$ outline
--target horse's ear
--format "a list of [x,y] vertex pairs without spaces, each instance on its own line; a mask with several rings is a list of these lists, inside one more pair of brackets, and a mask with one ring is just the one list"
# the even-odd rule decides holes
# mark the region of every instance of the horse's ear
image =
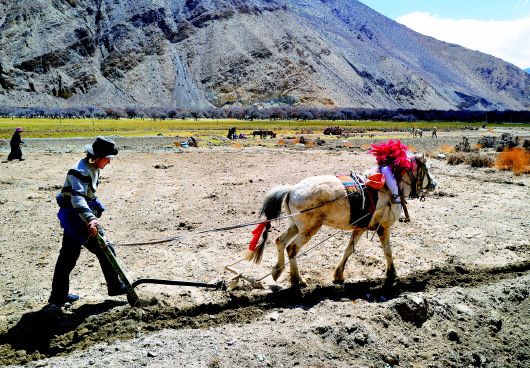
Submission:
[[414,159],[415,159],[420,162],[423,163],[427,162],[426,161],[426,158],[425,153],[417,153],[414,155]]

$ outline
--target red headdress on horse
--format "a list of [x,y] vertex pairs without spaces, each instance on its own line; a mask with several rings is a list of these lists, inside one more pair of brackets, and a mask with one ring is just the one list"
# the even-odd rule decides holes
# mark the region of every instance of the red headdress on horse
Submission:
[[372,144],[372,148],[369,152],[375,156],[379,166],[392,166],[394,173],[401,174],[408,170],[412,170],[414,168],[414,164],[407,155],[408,149],[400,140],[391,140],[377,144]]

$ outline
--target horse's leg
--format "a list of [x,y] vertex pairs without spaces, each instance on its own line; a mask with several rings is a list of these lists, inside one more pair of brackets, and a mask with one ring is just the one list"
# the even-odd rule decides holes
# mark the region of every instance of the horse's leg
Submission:
[[357,229],[352,232],[349,243],[344,252],[342,259],[337,266],[334,272],[334,283],[341,284],[344,282],[344,271],[345,265],[347,261],[353,252],[356,244],[364,233],[366,230]]
[[284,254],[287,243],[298,233],[298,229],[295,224],[291,224],[287,230],[276,239],[276,245],[278,253],[278,257],[277,264],[273,268],[271,273],[274,280],[276,281],[284,270],[285,268],[285,259]]
[[302,232],[299,228],[299,233],[294,239],[287,247],[287,253],[289,258],[290,270],[290,282],[292,287],[303,286],[307,285],[301,277],[299,273],[296,257],[298,253],[302,246],[306,244],[315,234],[319,230],[322,225],[321,221],[308,229],[307,228]]
[[386,277],[385,286],[391,286],[395,278],[396,274],[395,266],[394,266],[391,246],[390,243],[390,227],[385,228],[381,227],[377,231],[377,232],[383,248],[386,260],[387,265],[386,266]]

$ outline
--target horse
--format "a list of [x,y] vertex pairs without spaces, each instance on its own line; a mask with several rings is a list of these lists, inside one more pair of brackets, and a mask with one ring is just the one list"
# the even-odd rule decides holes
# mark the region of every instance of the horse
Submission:
[[423,131],[421,129],[415,128],[412,130],[412,134],[414,138],[417,136],[421,138],[423,133]]
[[268,137],[266,136],[270,136],[272,138],[276,138],[276,133],[275,133],[272,131],[262,130],[253,131],[253,133],[252,134],[254,139],[257,134],[261,139]]
[[324,135],[340,135],[342,134],[342,130],[340,127],[336,126],[337,127],[327,127],[323,132]]
[[[344,271],[346,262],[353,252],[355,245],[367,230],[375,230],[379,237],[386,260],[386,286],[391,285],[396,275],[390,242],[390,228],[399,218],[401,211],[401,204],[392,202],[391,192],[385,186],[377,191],[377,201],[370,219],[363,224],[357,222],[359,208],[352,212],[345,187],[335,175],[309,177],[292,186],[282,186],[274,188],[266,195],[259,216],[265,215],[268,221],[260,243],[247,259],[256,263],[260,263],[272,221],[280,215],[283,203],[288,214],[295,214],[289,220],[289,227],[275,241],[278,254],[277,263],[272,269],[272,277],[276,281],[285,269],[284,253],[287,252],[290,266],[290,282],[292,287],[302,287],[307,285],[299,273],[296,257],[300,250],[319,230],[324,225],[343,230],[352,231],[351,237],[341,260],[334,270],[334,283],[344,284]],[[410,159],[414,162],[413,169],[404,173],[398,182],[402,202],[407,195],[410,198],[424,197],[426,193],[435,189],[436,183],[429,171],[425,156],[417,154]]]

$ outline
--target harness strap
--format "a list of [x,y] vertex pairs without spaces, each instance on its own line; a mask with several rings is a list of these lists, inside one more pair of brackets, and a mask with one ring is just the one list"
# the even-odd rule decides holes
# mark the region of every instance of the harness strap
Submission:
[[403,222],[407,223],[411,221],[410,218],[408,210],[406,205],[407,203],[405,197],[401,191],[400,189],[400,194],[401,202],[405,216],[405,220],[404,218],[402,222]]

